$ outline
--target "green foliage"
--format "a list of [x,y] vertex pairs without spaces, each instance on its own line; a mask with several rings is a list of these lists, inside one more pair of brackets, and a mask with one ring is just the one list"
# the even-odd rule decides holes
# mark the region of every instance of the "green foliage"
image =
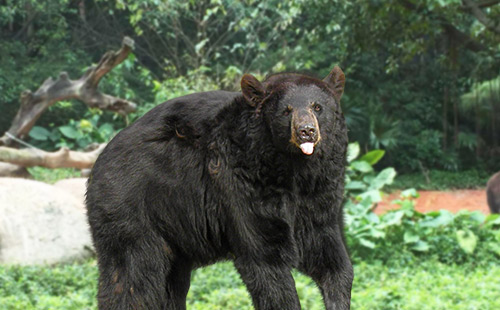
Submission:
[[384,261],[399,260],[412,260],[421,257],[432,257],[444,263],[453,264],[469,263],[484,264],[497,261],[500,257],[498,242],[500,238],[500,219],[498,215],[491,215],[487,217],[481,213],[464,211],[454,214],[444,210],[432,212],[425,214],[415,211],[413,201],[405,199],[396,202],[401,206],[398,210],[388,212],[382,215],[378,216],[371,212],[372,206],[359,204],[347,207],[346,222],[347,230],[346,235],[350,249],[354,258],[361,260],[380,260]]
[[54,267],[45,267],[29,266],[25,267],[15,266],[0,266],[0,301],[1,309],[12,310],[24,310],[59,309],[78,310],[91,308],[96,309],[96,289],[97,269],[94,261],[82,264],[66,265],[62,265]]
[[490,114],[495,112],[494,107],[500,105],[500,77],[480,83],[473,84],[470,92],[465,94],[461,96],[461,108],[468,112],[472,111],[476,108],[479,108],[482,116],[486,118]]
[[103,143],[109,141],[116,133],[112,123],[108,122],[102,122],[103,111],[97,109],[93,109],[84,114],[86,118],[76,121],[72,119],[65,125],[59,126],[50,125],[50,130],[39,126],[34,126],[29,134],[32,144],[38,147],[51,150],[63,147],[67,147],[71,149],[82,149],[93,143]]
[[487,217],[481,213],[464,211],[454,214],[444,210],[424,214],[415,210],[413,198],[419,196],[415,189],[409,189],[401,192],[401,199],[395,201],[399,208],[379,216],[372,211],[381,200],[380,190],[386,185],[390,185],[395,177],[395,171],[391,168],[387,168],[376,175],[369,161],[373,164],[377,162],[371,158],[381,159],[381,154],[379,150],[372,151],[362,156],[360,160],[355,160],[359,153],[359,144],[350,144],[348,150],[349,169],[347,169],[345,214],[346,232],[346,239],[353,258],[357,260],[367,261],[378,260],[384,261],[399,260],[412,260],[423,255],[430,257],[445,263],[483,263],[494,262],[500,258],[500,253],[498,243],[500,239],[500,215],[491,215]]
[[364,205],[375,203],[381,201],[381,193],[380,191],[383,187],[392,183],[396,175],[394,168],[387,168],[376,174],[372,166],[382,159],[385,152],[381,150],[374,150],[369,152],[362,156],[359,160],[354,160],[359,156],[360,148],[358,143],[351,143],[348,147],[347,159],[349,163],[346,172],[346,182],[345,186],[346,194],[345,196],[349,198],[347,203],[349,204],[353,201],[359,201]]
[[468,266],[459,266],[440,263],[432,261],[414,262],[410,263],[370,265],[363,263],[355,264],[355,277],[353,288],[351,308],[361,310],[370,309],[385,310],[389,309],[422,310],[448,309],[453,310],[486,309],[493,310],[500,306],[499,292],[495,288],[500,283],[498,276],[499,269],[496,263],[483,268],[472,268]]
[[[42,1],[8,1],[0,5],[0,133],[7,129],[18,108],[20,93],[26,89],[36,90],[46,78],[66,70],[74,80],[81,75],[83,68],[98,60],[106,50],[117,49],[124,33],[133,36],[136,43],[135,54],[105,76],[100,86],[103,91],[139,103],[139,112],[129,117],[130,122],[163,100],[187,92],[222,88],[237,91],[239,77],[246,72],[265,74],[280,71],[314,72],[324,77],[334,64],[340,64],[347,76],[347,87],[342,103],[350,131],[350,140],[359,141],[363,149],[383,149],[389,152],[379,166],[393,166],[401,172],[418,171],[422,169],[463,170],[483,162],[494,154],[499,117],[497,105],[494,101],[500,56],[497,37],[457,1],[434,0],[430,1],[318,1],[293,0],[285,2],[276,0],[254,1],[184,1],[130,0],[118,1],[90,0],[76,3],[68,0]],[[70,125],[68,119],[81,119],[87,107],[74,106],[53,108],[36,123],[53,134],[53,128]],[[497,5],[482,9],[491,20],[497,20],[500,13]],[[57,130],[64,139],[76,146],[86,143],[73,132],[70,139]],[[459,110],[458,125],[454,128],[454,105],[461,99],[463,109]],[[106,120],[117,130],[125,125],[121,119]],[[48,134],[46,142],[38,145],[55,149]],[[449,98],[447,112],[442,109],[446,92]],[[491,159],[487,164],[489,169],[499,168]],[[455,128],[458,132],[457,144],[453,140]],[[476,103],[478,95],[481,99],[480,109]]]
[[[34,92],[47,78],[57,76],[60,71],[66,71],[72,76],[78,75],[83,65],[90,62],[90,56],[73,41],[69,25],[72,19],[76,19],[76,10],[68,8],[68,0],[59,0],[44,2],[31,0],[17,1],[9,0],[0,4],[0,101],[0,133],[4,132],[9,127],[19,106],[18,98],[23,90],[30,89]],[[59,115],[53,115],[55,119]],[[28,20],[34,21],[30,24]]]
[[403,189],[413,187],[419,190],[441,190],[464,189],[481,189],[485,188],[487,182],[492,173],[482,170],[467,170],[458,172],[452,171],[446,171],[434,170],[426,171],[427,176],[422,173],[408,173],[403,175],[399,175],[388,188],[390,190]]
[[34,167],[28,167],[27,170],[35,180],[43,182],[52,184],[60,180],[70,178],[74,178],[81,177],[81,171],[73,168],[59,168],[53,169],[41,167]]
[[[480,267],[449,265],[430,260],[405,263],[401,262],[390,265],[376,263],[370,264],[363,262],[354,265],[355,278],[352,293],[352,309],[374,309],[429,310],[442,309],[459,310],[478,309],[493,310],[500,307],[500,294],[498,290],[500,283],[500,267],[496,264]],[[0,305],[7,310],[72,309],[96,309],[97,269],[93,260],[79,265],[61,265],[50,267],[18,267],[0,266]],[[252,310],[251,300],[234,267],[229,263],[219,263],[193,272],[190,290],[187,299],[187,309],[212,310],[226,309]],[[294,276],[299,297],[303,309],[314,310],[324,309],[320,293],[314,282],[307,276],[294,272]]]

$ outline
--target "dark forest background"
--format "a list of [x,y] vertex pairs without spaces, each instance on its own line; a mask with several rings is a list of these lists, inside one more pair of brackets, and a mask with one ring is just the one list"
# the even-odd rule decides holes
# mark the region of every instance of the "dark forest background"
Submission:
[[89,65],[98,61],[105,51],[119,48],[124,36],[131,36],[135,42],[135,52],[119,67],[108,74],[101,84],[102,90],[140,104],[138,111],[126,117],[91,109],[79,102],[60,102],[49,109],[37,123],[28,142],[48,151],[65,145],[77,149],[96,141],[101,142],[156,105],[168,99],[191,92],[218,89],[238,90],[240,75],[250,72],[262,78],[267,74],[282,71],[303,71],[323,78],[336,63],[345,71],[347,79],[343,108],[348,121],[350,140],[359,142],[362,150],[385,149],[386,155],[379,165],[393,166],[402,173],[435,170],[468,170],[495,171],[500,167],[500,0],[374,0],[336,1],[327,0],[259,1],[196,1],[122,0],[118,1],[80,0],[23,1],[3,0],[0,4],[0,134],[8,129],[19,106],[19,95],[26,89],[36,90],[46,78],[65,71],[77,79]]

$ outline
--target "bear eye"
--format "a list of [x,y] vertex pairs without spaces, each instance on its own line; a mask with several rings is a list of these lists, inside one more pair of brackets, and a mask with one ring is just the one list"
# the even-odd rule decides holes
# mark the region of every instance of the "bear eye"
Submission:
[[313,106],[314,111],[318,112],[322,111],[322,106],[320,104],[314,103]]
[[293,110],[291,106],[287,106],[283,113],[283,115],[288,116],[292,110]]

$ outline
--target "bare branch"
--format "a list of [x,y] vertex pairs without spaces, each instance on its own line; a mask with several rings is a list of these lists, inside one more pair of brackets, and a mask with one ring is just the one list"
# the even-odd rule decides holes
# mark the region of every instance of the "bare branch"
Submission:
[[88,70],[92,70],[91,74],[90,72],[89,86],[96,88],[101,78],[119,64],[125,60],[130,52],[134,47],[134,42],[130,37],[125,37],[123,40],[121,49],[115,52],[111,51],[107,52],[101,59],[99,63],[96,67],[92,67]]
[[55,152],[47,152],[36,149],[19,149],[2,146],[0,146],[0,162],[4,162],[24,167],[38,166],[50,168],[75,168],[80,169],[91,168],[95,161],[106,145],[107,144],[102,144],[96,149],[89,152],[82,152],[72,151],[66,148],[62,148]]
[[471,0],[463,0],[464,5],[468,8],[472,15],[489,30],[495,32],[496,34],[500,34],[500,24],[491,19],[479,8],[477,3]]
[[[466,48],[472,51],[476,52],[481,51],[486,49],[486,47],[480,43],[476,41],[468,35],[461,31],[442,16],[440,16],[434,12],[428,12],[434,19],[438,21],[447,34]],[[422,7],[416,5],[410,1],[406,0],[399,0],[401,5],[408,10],[414,11],[418,13],[423,13]]]
[[500,0],[479,0],[481,1],[477,1],[476,4],[479,8],[485,8],[490,7],[492,6],[500,3]]
[[[71,80],[66,72],[61,72],[55,81],[51,78],[46,79],[36,92],[33,93],[29,90],[23,91],[20,97],[20,102],[21,106],[16,115],[11,126],[7,132],[16,137],[22,139],[26,137],[43,112],[49,107],[57,102],[62,100],[77,99],[92,107],[113,111],[123,115],[133,112],[136,108],[136,104],[126,100],[101,93],[98,89],[98,84],[102,77],[119,64],[124,61],[134,46],[134,41],[126,36],[123,41],[122,48],[116,52],[107,52],[101,59],[98,65],[89,67],[80,79],[76,80]],[[0,145],[12,145],[13,141],[6,133],[0,139]]]

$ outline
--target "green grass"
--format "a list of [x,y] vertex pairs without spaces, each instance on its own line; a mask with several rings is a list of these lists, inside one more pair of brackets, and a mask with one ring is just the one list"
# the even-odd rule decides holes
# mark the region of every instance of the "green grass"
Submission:
[[485,171],[471,170],[455,172],[453,171],[449,171],[429,170],[427,177],[421,173],[415,173],[398,175],[390,186],[385,189],[390,190],[401,190],[409,188],[414,188],[418,190],[440,190],[463,189],[484,189],[491,174]]
[[[387,266],[380,264],[359,264],[355,266],[355,280],[352,293],[352,310],[376,309],[385,310],[396,309],[419,310],[468,310],[477,309],[486,310],[500,309],[500,264],[493,264],[487,267],[451,266],[431,261],[426,261],[402,266]],[[97,309],[95,300],[97,272],[94,260],[81,264],[50,267],[14,267],[0,266],[0,310],[20,309],[27,310],[33,309]],[[237,273],[231,263],[222,263],[193,272],[192,284],[188,297],[188,309],[207,310],[226,309],[252,310],[250,298]],[[323,308],[319,291],[308,277],[295,273],[296,284],[303,309],[314,310]]]
[[72,168],[62,168],[52,169],[41,167],[29,167],[28,170],[35,180],[51,184],[55,183],[60,180],[70,178],[82,177],[81,176],[80,170]]
[[5,310],[24,310],[75,309],[96,309],[96,304],[95,299],[96,289],[97,269],[93,260],[82,264],[67,265],[63,265],[52,267],[47,267],[29,266],[25,267],[13,266],[0,266],[0,309]]

